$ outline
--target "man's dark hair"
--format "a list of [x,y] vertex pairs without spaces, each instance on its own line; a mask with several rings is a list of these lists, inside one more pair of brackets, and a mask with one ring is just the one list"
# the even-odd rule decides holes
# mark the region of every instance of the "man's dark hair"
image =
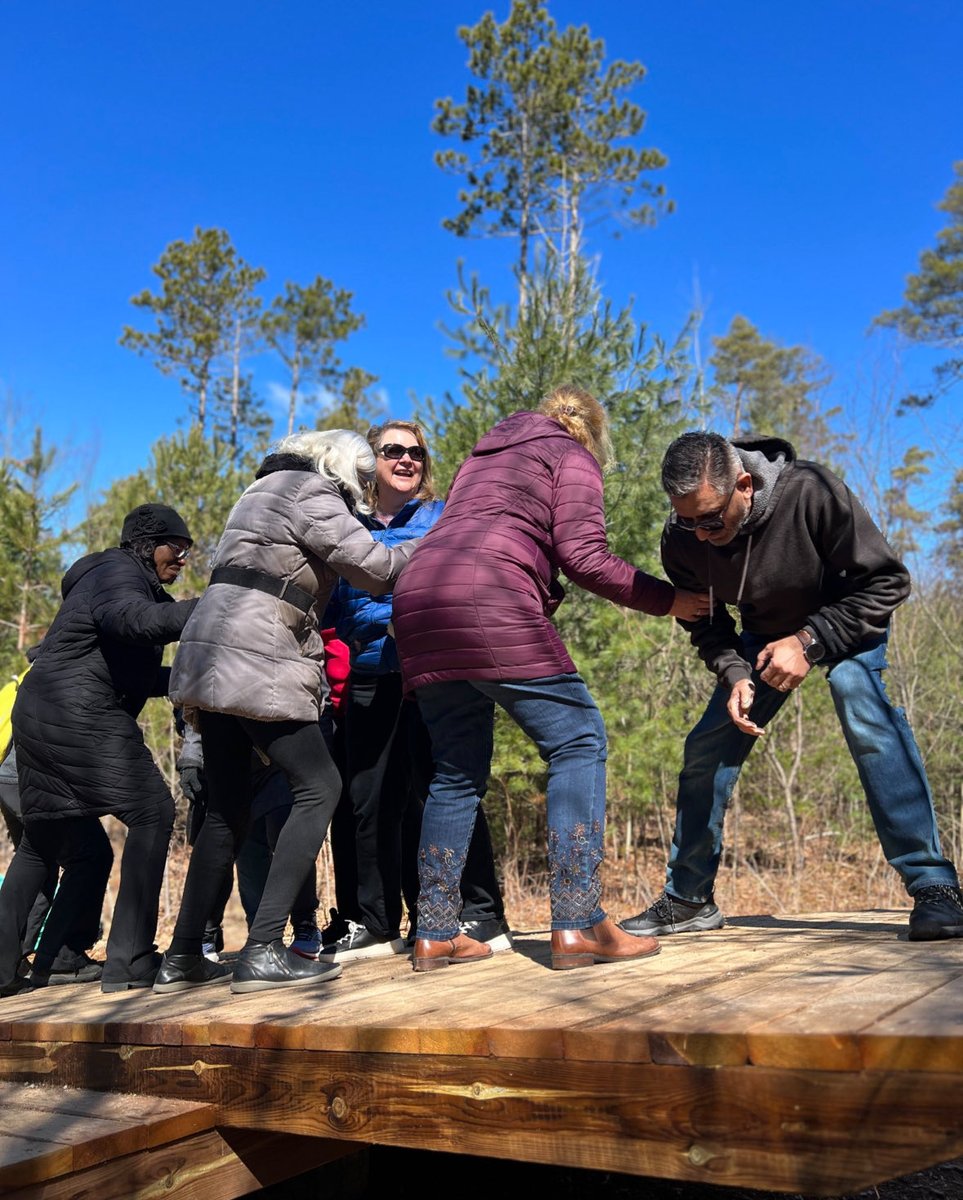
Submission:
[[683,497],[695,492],[706,482],[720,497],[731,491],[743,467],[738,453],[729,441],[717,433],[709,431],[694,431],[683,434],[671,443],[664,454],[661,471],[662,487],[670,497]]

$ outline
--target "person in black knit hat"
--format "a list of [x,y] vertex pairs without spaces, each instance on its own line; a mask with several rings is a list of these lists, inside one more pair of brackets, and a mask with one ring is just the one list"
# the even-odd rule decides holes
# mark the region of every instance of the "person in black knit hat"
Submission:
[[177,640],[197,601],[174,601],[163,585],[175,582],[193,544],[188,527],[177,511],[163,504],[141,504],[123,522],[120,546],[84,556],[70,567],[62,580],[62,603],[32,667],[19,688],[12,716],[24,832],[0,892],[0,990],[16,989],[22,939],[31,908],[52,866],[62,869],[61,881],[34,957],[30,986],[45,986],[58,948],[65,944],[80,953],[93,944],[113,858],[110,842],[99,818],[110,813],[127,826],[119,889],[110,928],[100,987],[105,993],[152,986],[160,960],[154,943],[160,891],[174,817],[174,800],[146,745],[136,720],[148,697],[167,695],[170,670],[162,666],[163,645]]

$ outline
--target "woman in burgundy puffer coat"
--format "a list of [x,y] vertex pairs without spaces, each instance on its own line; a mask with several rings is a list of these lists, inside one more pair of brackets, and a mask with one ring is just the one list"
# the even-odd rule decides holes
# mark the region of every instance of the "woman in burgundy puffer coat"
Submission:
[[553,968],[564,969],[657,954],[658,940],[623,934],[601,908],[606,742],[603,719],[550,619],[563,594],[557,580],[559,571],[579,586],[635,610],[690,620],[708,611],[708,597],[680,591],[611,554],[606,540],[601,467],[610,453],[605,410],[588,392],[563,387],[545,399],[537,412],[519,412],[501,422],[482,438],[458,471],[443,513],[403,571],[394,593],[393,622],[406,690],[414,691],[431,736],[435,772],[425,812],[419,853],[420,889],[414,968],[417,972],[489,957],[490,948],[459,931],[459,884],[478,804],[486,789],[493,747],[494,708],[497,702],[533,740],[548,766],[547,800]]

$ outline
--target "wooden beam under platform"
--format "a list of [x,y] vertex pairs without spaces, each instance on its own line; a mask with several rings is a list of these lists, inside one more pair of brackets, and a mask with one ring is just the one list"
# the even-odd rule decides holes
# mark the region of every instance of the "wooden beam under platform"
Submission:
[[103,996],[94,984],[53,988],[0,1001],[0,1078],[210,1106],[215,1133],[227,1139],[251,1132],[345,1145],[393,1145],[728,1185],[831,1195],[860,1188],[963,1155],[963,1112],[957,1102],[963,1080],[963,942],[909,943],[904,912],[735,918],[719,932],[668,938],[656,959],[568,972],[551,972],[546,931],[518,934],[515,951],[472,966],[416,976],[402,957],[355,962],[331,985],[234,996],[217,987],[163,997],[139,992]]

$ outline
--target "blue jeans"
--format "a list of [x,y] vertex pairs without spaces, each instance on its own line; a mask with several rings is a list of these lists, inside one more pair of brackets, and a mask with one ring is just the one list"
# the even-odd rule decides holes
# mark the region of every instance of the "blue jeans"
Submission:
[[433,684],[417,689],[416,696],[431,738],[434,772],[423,817],[419,856],[418,937],[445,941],[459,934],[460,882],[479,803],[487,788],[493,749],[494,712],[496,702],[531,737],[549,768],[546,801],[549,837],[551,929],[581,929],[600,922],[605,916],[600,904],[605,808],[606,733],[601,715],[580,675],[567,674],[537,679],[513,681],[456,681]]
[[[934,806],[919,750],[903,710],[890,704],[881,675],[886,666],[886,635],[866,648],[828,667],[828,680],[837,715],[860,778],[884,855],[900,875],[909,893],[932,884],[958,885],[955,868],[941,853]],[[718,686],[704,714],[687,737],[677,799],[677,819],[667,872],[666,891],[677,898],[701,903],[711,899],[721,854],[724,816],[741,768],[757,738],[739,731],[727,713],[728,688]],[[753,672],[756,694],[749,718],[762,727],[770,723],[789,695],[769,687]],[[743,632],[741,636],[743,658],[753,664],[760,649],[770,640]]]

